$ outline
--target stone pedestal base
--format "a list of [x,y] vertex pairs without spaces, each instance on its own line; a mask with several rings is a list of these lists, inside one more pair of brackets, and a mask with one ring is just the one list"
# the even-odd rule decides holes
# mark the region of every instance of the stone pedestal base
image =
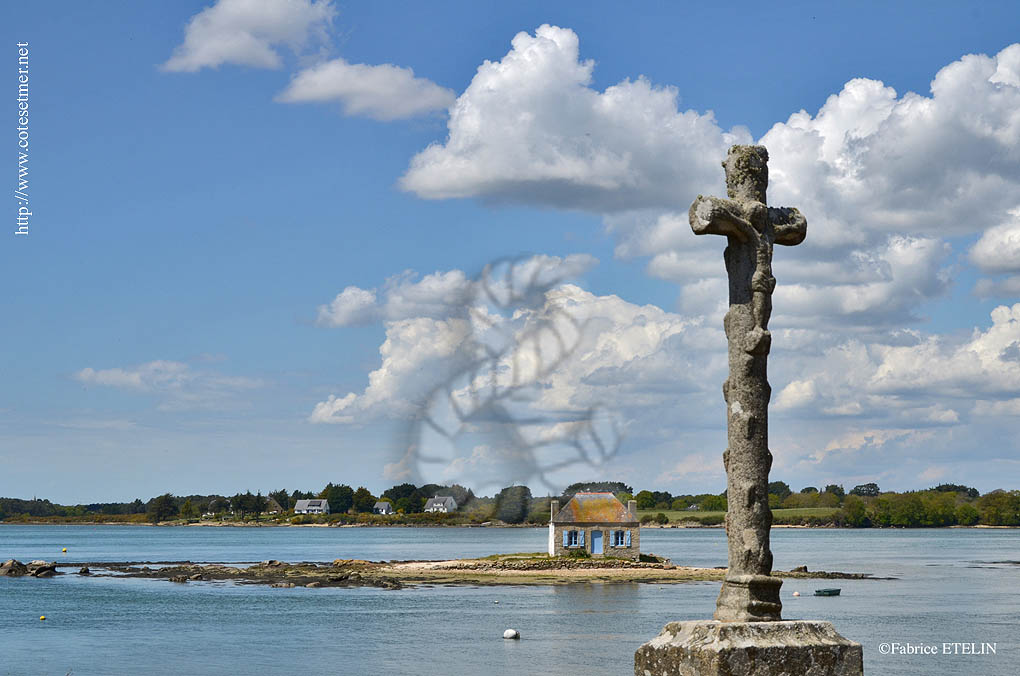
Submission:
[[781,610],[780,589],[783,579],[767,575],[727,575],[721,587],[714,619],[725,622],[772,622],[781,620]]
[[635,654],[635,676],[863,676],[862,646],[839,635],[829,622],[815,621],[735,622],[703,621],[669,622],[656,638],[640,647]]

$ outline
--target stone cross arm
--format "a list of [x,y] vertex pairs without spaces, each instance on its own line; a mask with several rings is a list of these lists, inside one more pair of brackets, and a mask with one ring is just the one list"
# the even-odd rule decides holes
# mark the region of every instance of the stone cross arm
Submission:
[[742,242],[753,241],[759,232],[763,230],[766,222],[771,225],[774,233],[774,243],[782,245],[793,246],[801,243],[806,237],[807,221],[798,209],[789,207],[767,207],[759,202],[743,203],[733,200],[699,195],[689,210],[689,221],[694,233],[698,235],[709,234],[723,235],[733,237]]
[[773,227],[775,235],[775,243],[781,245],[792,246],[800,244],[805,239],[807,230],[807,222],[805,218],[797,208],[789,207],[768,207],[768,218]]

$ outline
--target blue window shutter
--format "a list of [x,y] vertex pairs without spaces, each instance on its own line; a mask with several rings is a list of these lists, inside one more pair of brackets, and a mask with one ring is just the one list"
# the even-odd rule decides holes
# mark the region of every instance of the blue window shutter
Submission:
[[564,530],[562,534],[563,536],[563,546],[566,547],[569,545],[569,531],[565,530]]
[[583,530],[579,531],[579,546],[584,547],[585,545],[585,533]]
[[625,546],[627,547],[631,547],[631,531],[627,530],[625,536]]

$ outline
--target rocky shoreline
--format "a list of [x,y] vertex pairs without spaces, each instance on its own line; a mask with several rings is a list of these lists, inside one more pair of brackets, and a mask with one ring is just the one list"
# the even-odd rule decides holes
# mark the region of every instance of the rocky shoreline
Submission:
[[[605,582],[675,583],[699,581],[722,581],[726,568],[698,568],[672,565],[667,559],[654,562],[636,562],[617,559],[590,559],[550,558],[544,555],[501,555],[482,558],[441,561],[410,561],[376,562],[352,559],[336,559],[331,563],[264,561],[251,565],[230,565],[214,563],[172,562],[91,562],[63,563],[35,561],[25,565],[11,558],[0,566],[0,576],[17,577],[25,576],[46,577],[71,573],[96,577],[159,579],[181,584],[193,582],[229,582],[237,584],[260,584],[280,588],[303,587],[375,587],[383,589],[399,589],[408,585],[545,585]],[[790,571],[774,571],[775,576],[787,578],[881,580],[866,573],[809,571],[804,566]]]

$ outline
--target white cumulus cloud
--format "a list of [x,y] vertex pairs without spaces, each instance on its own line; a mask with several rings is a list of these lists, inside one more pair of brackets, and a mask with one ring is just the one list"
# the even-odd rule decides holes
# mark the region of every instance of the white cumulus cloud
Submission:
[[389,64],[374,65],[349,63],[342,57],[300,71],[276,100],[284,103],[339,102],[345,114],[351,116],[363,116],[385,121],[412,117],[449,108],[456,98],[454,92],[425,78],[415,77],[412,69]]
[[313,40],[323,40],[336,13],[332,0],[218,0],[215,4],[194,15],[186,26],[184,42],[175,49],[170,59],[161,66],[163,70],[177,72],[194,72],[206,67],[214,68],[224,64],[276,69],[283,65],[277,46],[284,45],[294,50],[300,50]]
[[511,50],[499,61],[482,63],[470,84],[451,108],[446,142],[432,145],[413,158],[400,186],[424,198],[478,197],[483,199],[600,211],[615,211],[651,206],[677,206],[702,188],[721,185],[718,167],[729,143],[750,141],[747,130],[722,131],[711,115],[679,110],[677,89],[655,86],[646,79],[626,80],[599,92],[591,87],[594,61],[580,59],[578,36],[571,30],[544,24],[531,35],[522,31],[513,38]]

